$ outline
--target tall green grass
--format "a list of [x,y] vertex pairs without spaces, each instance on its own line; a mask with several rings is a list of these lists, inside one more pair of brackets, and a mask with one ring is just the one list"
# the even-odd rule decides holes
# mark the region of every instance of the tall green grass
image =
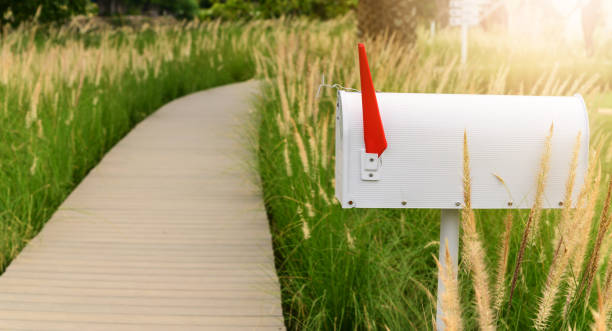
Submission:
[[[359,88],[354,18],[347,16],[337,20],[321,22],[298,19],[221,24],[217,22],[194,23],[171,26],[145,26],[141,29],[97,30],[87,26],[54,30],[30,25],[1,35],[0,46],[0,126],[4,144],[0,144],[0,255],[3,268],[38,231],[69,192],[129,129],[165,102],[192,91],[255,76],[265,81],[263,96],[257,105],[258,134],[257,145],[258,165],[271,224],[286,321],[290,329],[333,329],[430,330],[434,319],[437,271],[434,257],[438,250],[439,210],[342,210],[333,197],[335,91],[323,89],[319,99],[315,95],[323,73],[327,81],[353,88]],[[581,93],[589,103],[593,146],[602,143],[602,169],[609,169],[610,145],[607,135],[612,119],[596,111],[601,107],[612,107],[608,47],[604,43],[592,59],[559,42],[509,40],[499,35],[476,31],[471,38],[469,63],[463,66],[458,63],[458,31],[445,30],[432,39],[421,33],[415,45],[403,45],[390,38],[366,41],[377,90],[405,92],[533,94],[562,95]],[[527,248],[512,305],[504,304],[495,323],[499,329],[524,330],[532,327],[553,254],[550,243],[555,239],[559,217],[558,211],[544,211],[538,239]],[[476,229],[483,239],[489,273],[496,268],[505,212],[484,210],[476,212]],[[564,298],[557,299],[548,327],[585,329],[591,326],[597,293],[594,289],[589,302],[573,305],[566,316],[562,314]],[[459,273],[462,316],[465,330],[477,328],[478,320],[470,274],[463,265]],[[515,210],[511,232],[508,271],[514,266],[528,212]],[[590,231],[584,235],[584,242],[591,243],[599,221],[595,217]],[[602,257],[606,262],[612,247],[607,233]],[[504,276],[504,287],[508,291],[511,273]]]
[[29,25],[0,35],[0,188],[0,271],[4,269],[21,248],[36,234],[63,200],[105,153],[137,123],[165,103],[191,92],[219,85],[251,78],[254,74],[254,61],[249,51],[250,39],[263,32],[243,24],[230,25],[212,22],[172,26],[150,26],[137,31],[127,28],[116,30],[84,31],[79,28],[43,29],[35,25]]
[[[313,24],[304,32],[301,23],[271,33],[276,42],[266,46],[256,58],[259,73],[267,81],[263,101],[258,105],[260,120],[258,148],[259,166],[267,209],[270,217],[287,325],[290,329],[337,330],[369,329],[392,330],[432,330],[435,317],[437,270],[434,258],[438,252],[439,210],[342,210],[334,198],[334,151],[335,91],[323,89],[320,99],[314,97],[324,74],[328,82],[359,89],[355,29],[351,17],[337,21]],[[603,168],[608,170],[607,133],[610,121],[596,111],[609,99],[612,74],[604,64],[610,61],[610,52],[599,51],[596,57],[590,58],[557,41],[535,41],[506,39],[503,35],[475,31],[471,40],[469,61],[464,67],[458,63],[459,45],[458,31],[444,30],[432,39],[422,32],[414,46],[401,44],[390,38],[366,41],[376,90],[403,92],[569,95],[579,93],[585,96],[590,109],[593,147],[603,142]],[[512,210],[514,219],[510,235],[510,251],[503,283],[505,298],[495,322],[498,329],[521,330],[533,328],[540,298],[554,251],[551,244],[556,237],[560,215],[558,211],[543,211],[538,237],[525,251],[512,304],[507,302],[512,274],[529,211]],[[595,288],[588,303],[578,297],[565,316],[563,312],[567,282],[580,276],[567,274],[547,325],[552,329],[589,329],[593,321],[592,308],[596,308],[597,292]],[[487,270],[492,281],[496,278],[499,247],[504,229],[505,211],[476,211],[476,229],[483,240]],[[463,329],[478,329],[478,314],[474,304],[472,277],[462,261],[459,275]],[[583,233],[582,242],[591,243],[600,218],[594,216],[591,230]],[[602,267],[596,275],[602,278],[611,247],[607,233]]]

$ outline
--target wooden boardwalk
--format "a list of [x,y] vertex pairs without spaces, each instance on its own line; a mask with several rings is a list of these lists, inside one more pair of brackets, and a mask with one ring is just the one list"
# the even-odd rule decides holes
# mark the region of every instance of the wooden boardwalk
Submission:
[[38,236],[31,241],[0,278],[0,330],[284,330],[278,282],[275,272],[269,227],[259,190],[253,183],[256,176],[245,163],[249,158],[248,144],[241,138],[249,109],[248,100],[257,87],[256,82],[246,82],[213,89],[184,97],[165,106],[140,124],[109,152],[67,199]]

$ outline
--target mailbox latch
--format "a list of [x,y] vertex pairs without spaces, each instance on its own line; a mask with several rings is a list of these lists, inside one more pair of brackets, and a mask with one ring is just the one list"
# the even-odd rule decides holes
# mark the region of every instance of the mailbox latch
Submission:
[[369,181],[376,181],[380,179],[382,162],[381,158],[375,153],[366,153],[364,149],[362,149],[361,154],[361,179]]

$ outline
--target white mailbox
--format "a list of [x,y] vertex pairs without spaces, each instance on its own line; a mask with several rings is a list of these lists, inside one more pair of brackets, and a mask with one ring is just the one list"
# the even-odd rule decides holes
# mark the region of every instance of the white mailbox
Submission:
[[559,202],[564,200],[565,183],[568,177],[571,157],[577,134],[582,133],[576,182],[578,186],[582,183],[588,160],[589,130],[587,112],[581,96],[559,97],[440,94],[376,93],[388,147],[381,155],[365,153],[361,93],[340,91],[338,95],[336,131],[336,195],[344,208],[415,208],[460,209],[463,201],[462,172],[464,131],[467,132],[472,182],[472,203],[474,209],[528,208],[532,207],[536,185],[536,179],[550,126],[554,125],[550,166],[542,208],[559,208]]
[[[446,243],[454,266],[453,270],[457,270],[459,235],[459,209],[463,208],[463,146],[466,133],[470,159],[471,191],[472,209],[532,208],[537,186],[536,180],[550,127],[554,127],[551,143],[550,167],[541,208],[560,208],[564,199],[565,189],[577,135],[582,135],[575,181],[578,186],[583,183],[588,164],[589,130],[587,111],[582,96],[558,97],[487,95],[380,93],[375,92],[364,47],[361,43],[359,49],[361,92],[338,91],[336,122],[336,196],[344,208],[422,208],[441,209],[440,228],[440,243]],[[445,289],[439,278],[438,285],[437,330],[444,330],[440,298]],[[445,267],[445,245],[439,245],[439,259],[441,266]],[[580,186],[572,192],[577,195]]]

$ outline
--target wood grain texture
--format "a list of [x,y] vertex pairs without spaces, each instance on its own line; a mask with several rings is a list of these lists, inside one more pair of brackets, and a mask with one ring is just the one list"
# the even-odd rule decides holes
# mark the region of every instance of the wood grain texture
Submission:
[[249,102],[258,89],[258,83],[250,81],[217,88],[189,95],[165,106],[142,122],[111,150],[70,195],[36,238],[31,241],[0,278],[0,329],[19,330],[284,330],[278,281],[275,270],[269,227],[255,175],[248,163],[253,162],[245,132],[250,121]]

